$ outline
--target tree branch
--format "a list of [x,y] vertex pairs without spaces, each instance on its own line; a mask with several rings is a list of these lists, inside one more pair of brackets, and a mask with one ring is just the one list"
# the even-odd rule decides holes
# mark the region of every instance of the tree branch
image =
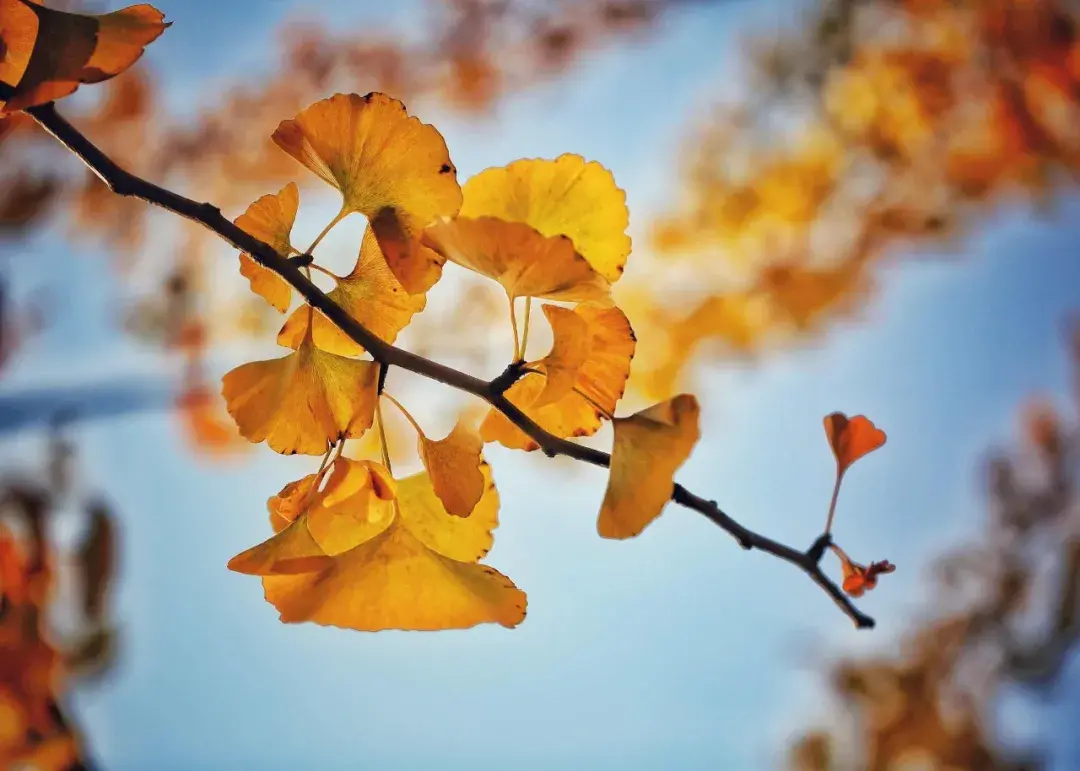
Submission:
[[[42,127],[77,156],[116,194],[141,199],[201,225],[282,277],[314,308],[318,310],[386,367],[399,367],[478,397],[499,411],[536,442],[548,457],[565,456],[601,467],[609,467],[610,454],[551,435],[505,398],[505,391],[520,374],[509,370],[489,382],[386,343],[361,325],[303,275],[296,262],[280,255],[270,246],[256,239],[225,218],[215,205],[196,202],[133,175],[119,166],[57,112],[53,102],[25,110]],[[875,622],[856,608],[838,586],[824,574],[819,565],[821,554],[820,537],[808,551],[799,551],[746,528],[722,511],[715,501],[703,499],[676,483],[672,497],[674,502],[701,514],[727,532],[745,549],[758,549],[798,567],[823,589],[858,628],[872,628]]]

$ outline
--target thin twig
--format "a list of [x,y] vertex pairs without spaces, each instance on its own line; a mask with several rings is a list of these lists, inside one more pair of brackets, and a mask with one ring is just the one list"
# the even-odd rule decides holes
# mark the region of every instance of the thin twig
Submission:
[[[489,382],[386,343],[360,324],[303,275],[294,262],[239,228],[223,216],[219,208],[208,203],[199,203],[135,176],[120,167],[57,112],[53,102],[26,110],[40,125],[79,158],[116,194],[138,198],[200,224],[287,281],[311,307],[320,311],[355,342],[363,347],[385,367],[396,366],[478,397],[500,411],[514,424],[537,443],[546,456],[553,457],[560,455],[602,467],[609,467],[611,459],[609,454],[553,435],[544,430],[504,396],[507,383],[515,375],[520,377],[520,369],[507,378],[507,373]],[[746,528],[721,510],[715,501],[703,499],[676,483],[672,497],[674,502],[701,514],[731,535],[743,548],[760,550],[798,567],[825,591],[858,628],[873,628],[874,620],[856,608],[838,586],[823,573],[819,565],[820,556],[811,550],[799,551]]]

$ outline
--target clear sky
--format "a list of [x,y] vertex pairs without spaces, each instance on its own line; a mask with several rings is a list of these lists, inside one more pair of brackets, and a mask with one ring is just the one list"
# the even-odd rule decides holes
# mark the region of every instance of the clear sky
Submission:
[[[983,515],[977,473],[986,449],[1011,437],[1017,407],[1035,391],[1065,397],[1071,383],[1060,329],[1066,313],[1080,305],[1080,267],[1074,253],[1080,230],[1080,200],[1068,200],[1047,219],[1005,211],[967,241],[961,260],[897,264],[882,281],[885,289],[863,324],[843,328],[814,347],[773,357],[753,367],[714,367],[699,380],[704,439],[678,477],[752,528],[795,545],[807,545],[820,530],[832,483],[833,462],[820,425],[827,412],[866,413],[890,434],[887,448],[860,463],[845,482],[836,525],[843,544],[856,558],[888,558],[900,567],[860,604],[880,622],[874,633],[856,632],[826,597],[797,571],[765,555],[742,552],[729,537],[695,514],[672,508],[639,539],[612,544],[595,537],[595,516],[604,488],[604,474],[588,467],[571,474],[537,456],[488,449],[504,504],[491,562],[529,593],[529,614],[522,626],[429,634],[391,632],[368,635],[311,625],[284,626],[263,599],[258,580],[226,571],[229,557],[266,537],[265,499],[308,469],[303,461],[260,451],[247,463],[216,466],[187,453],[169,417],[151,412],[80,428],[84,474],[115,503],[123,521],[123,577],[116,614],[123,624],[123,655],[116,677],[75,702],[97,756],[108,769],[520,769],[725,769],[755,771],[779,766],[790,731],[814,724],[823,692],[809,664],[827,653],[894,642],[927,595],[923,569],[929,559],[974,530]],[[463,178],[486,166],[571,151],[605,162],[628,192],[632,218],[661,196],[687,116],[732,69],[738,32],[777,10],[733,1],[710,9],[691,5],[635,47],[596,53],[573,79],[513,98],[486,126],[439,123]],[[20,285],[75,286],[62,318],[15,364],[14,383],[26,384],[145,369],[145,361],[115,329],[113,287],[97,254],[73,254],[71,242],[49,234],[21,253]],[[206,102],[213,83],[233,81],[266,64],[276,25],[296,4],[275,0],[160,0],[174,25],[148,54],[179,106]],[[32,464],[37,440],[25,434],[5,440],[0,452],[10,463]],[[357,24],[398,17],[388,4],[349,3],[345,13]]]

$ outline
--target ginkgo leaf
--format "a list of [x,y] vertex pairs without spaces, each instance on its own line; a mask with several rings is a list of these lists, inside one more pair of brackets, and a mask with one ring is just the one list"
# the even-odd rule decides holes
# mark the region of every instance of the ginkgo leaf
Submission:
[[[560,438],[591,435],[599,429],[603,418],[611,416],[624,391],[637,341],[626,317],[619,308],[599,308],[591,306],[578,306],[572,313],[585,323],[588,352],[586,360],[578,369],[571,390],[550,401],[545,400],[545,393],[551,393],[550,381],[545,380],[550,357],[556,353],[554,378],[565,378],[565,373],[559,371],[562,361],[557,352],[558,346],[571,347],[566,335],[580,334],[580,325],[565,323],[567,310],[558,309],[554,316],[562,321],[552,325],[555,338],[552,354],[529,367],[542,373],[525,375],[504,394],[516,406],[548,432]],[[499,411],[492,408],[479,428],[485,442],[497,441],[510,449],[536,450],[539,446]],[[564,387],[564,381],[555,385],[556,393]],[[552,316],[545,305],[545,313]]]
[[97,83],[118,75],[140,58],[146,45],[155,40],[169,25],[161,12],[147,4],[135,5],[103,15],[74,14],[51,9],[30,0],[0,0],[0,82],[12,87],[5,97],[0,95],[0,115],[42,104],[71,94],[82,84]]
[[458,517],[468,517],[484,493],[485,485],[484,476],[480,469],[482,463],[481,454],[484,443],[476,429],[469,423],[459,420],[449,435],[441,440],[431,440],[422,434],[418,438],[418,450],[435,492],[448,513]]
[[409,116],[403,104],[381,93],[370,93],[363,97],[355,94],[338,94],[310,105],[290,120],[282,121],[271,137],[279,147],[328,183],[341,191],[343,198],[342,213],[358,212],[366,216],[394,275],[408,293],[417,294],[427,291],[440,277],[444,260],[417,241],[422,228],[439,217],[456,215],[461,205],[461,191],[443,138],[435,128]]
[[444,219],[426,228],[421,241],[442,257],[499,282],[511,299],[518,297],[536,297],[560,301],[610,303],[610,283],[576,252],[572,241],[566,236],[547,237],[526,224],[487,217],[472,219],[459,217],[454,219]]
[[491,567],[471,562],[458,562],[433,551],[409,530],[401,519],[396,521],[374,538],[338,556],[331,567],[319,573],[293,576],[265,576],[263,581],[266,598],[279,610],[281,622],[292,623],[309,621],[320,624],[367,631],[394,629],[427,630],[468,628],[483,623],[496,623],[513,628],[525,618],[527,597],[507,577]]
[[393,519],[397,485],[385,467],[375,462],[339,458],[318,501],[307,512],[308,528],[321,550],[330,555],[337,555],[371,539],[387,528]]
[[841,561],[842,572],[843,576],[842,585],[844,592],[853,597],[860,597],[867,591],[876,588],[879,575],[895,572],[896,566],[887,560],[871,562],[867,567],[855,562],[839,547],[834,544],[831,548]]
[[[243,214],[233,223],[250,235],[269,245],[281,256],[287,257],[292,250],[290,235],[297,214],[299,202],[298,187],[291,181],[276,194],[269,194],[261,197],[251,204]],[[262,266],[246,253],[240,253],[240,273],[249,280],[252,291],[260,296],[281,313],[287,311],[291,301],[291,285],[275,272]]]
[[842,413],[834,412],[824,418],[824,425],[827,437],[836,459],[838,476],[842,476],[854,462],[884,445],[887,438],[885,432],[879,429],[865,416],[859,415],[849,419]]
[[659,516],[674,490],[674,474],[689,456],[700,437],[699,424],[699,405],[694,395],[682,394],[628,417],[614,419],[614,440],[609,481],[597,523],[597,531],[603,538],[624,539],[637,536]]
[[[545,380],[542,374],[528,374],[512,386],[505,394],[507,399],[548,432],[560,438],[590,436],[598,431],[602,423],[602,413],[583,396],[572,391],[556,402],[537,407],[532,406],[545,388]],[[539,445],[496,409],[491,408],[480,426],[480,435],[486,443],[497,442],[508,448],[529,451],[539,450]]]
[[540,406],[556,401],[572,391],[581,370],[588,358],[590,347],[589,327],[586,319],[572,310],[552,305],[544,305],[542,309],[552,329],[553,341],[551,351],[541,361],[546,380],[543,388],[533,405]]
[[470,178],[463,187],[464,200],[459,216],[472,218],[491,216],[506,220],[526,223],[545,236],[565,235],[571,239],[578,252],[602,275],[613,283],[622,275],[631,247],[631,239],[626,233],[629,223],[625,192],[618,188],[610,171],[595,161],[587,162],[579,155],[564,154],[553,160],[522,159],[503,167],[489,168]]
[[309,474],[301,479],[286,484],[278,494],[268,499],[267,506],[270,516],[271,525],[275,533],[280,532],[292,522],[309,506],[313,497],[312,490],[313,486],[320,477],[316,474]]
[[293,353],[283,358],[247,363],[224,375],[222,392],[229,411],[243,436],[253,443],[264,441],[278,453],[322,455],[333,440],[359,437],[373,424],[379,366],[376,362],[354,360],[320,351],[308,340]]
[[[364,235],[356,265],[348,276],[337,280],[337,285],[327,296],[369,331],[391,345],[401,330],[410,323],[413,315],[423,310],[427,301],[423,294],[409,295],[391,272],[379,247],[373,231],[369,228]],[[365,349],[355,342],[319,311],[315,311],[312,326],[312,335],[315,345],[323,350],[343,356],[359,356]],[[304,306],[293,313],[279,332],[277,340],[280,345],[297,348],[309,328],[309,314]]]
[[307,515],[301,515],[285,528],[267,540],[233,557],[228,564],[228,568],[236,572],[252,575],[264,575],[307,573],[329,568],[333,563],[333,558],[324,552],[315,540],[308,527]]
[[462,562],[476,562],[485,556],[494,542],[493,530],[498,526],[499,495],[494,483],[489,465],[485,461],[480,468],[483,479],[482,495],[468,517],[460,517],[449,514],[437,494],[428,473],[420,473],[400,480],[398,491],[401,516],[411,533],[427,546],[445,557]]

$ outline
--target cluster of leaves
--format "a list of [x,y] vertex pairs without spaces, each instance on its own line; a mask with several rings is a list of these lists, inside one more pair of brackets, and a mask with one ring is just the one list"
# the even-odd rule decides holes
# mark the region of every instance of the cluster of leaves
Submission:
[[[843,716],[837,723],[806,734],[791,748],[790,765],[799,771],[870,770],[913,767],[1031,771],[1051,767],[1071,767],[1075,760],[1056,758],[1045,746],[1017,746],[1015,736],[1003,737],[1000,708],[1005,697],[1018,693],[1040,698],[1058,693],[1080,642],[1080,543],[1076,486],[1080,433],[1077,421],[1042,401],[1032,403],[1021,416],[1022,445],[989,458],[985,483],[988,506],[985,538],[942,555],[935,568],[935,586],[926,617],[904,639],[898,653],[840,659],[831,667],[830,684]],[[1080,328],[1071,343],[1076,382],[1080,382]]]
[[[809,573],[862,626],[872,626],[821,573],[818,564],[828,545],[841,557],[848,594],[862,594],[890,564],[856,565],[831,540],[832,519],[841,482],[851,463],[882,445],[886,436],[864,417],[828,416],[824,425],[837,461],[836,484],[824,535],[804,554],[749,532],[717,508],[676,485],[673,478],[699,439],[697,399],[680,394],[627,417],[615,417],[638,342],[628,320],[612,299],[612,285],[622,277],[631,246],[625,197],[606,168],[575,155],[517,161],[481,172],[460,187],[443,137],[386,94],[335,94],[281,122],[271,136],[274,144],[340,193],[342,206],[310,246],[302,252],[291,243],[300,197],[295,182],[258,199],[230,226],[216,207],[196,203],[130,176],[44,104],[86,82],[100,82],[128,66],[165,27],[160,12],[140,5],[100,17],[48,12],[27,0],[5,0],[25,14],[25,26],[7,22],[0,35],[15,65],[0,109],[33,108],[30,114],[121,192],[145,198],[201,222],[244,249],[238,264],[253,293],[281,314],[289,311],[296,288],[303,299],[276,335],[278,344],[293,351],[281,358],[244,364],[223,377],[222,395],[242,437],[280,453],[322,456],[316,471],[286,486],[267,502],[274,536],[232,559],[230,568],[262,577],[267,597],[287,622],[308,621],[364,630],[462,628],[489,621],[515,627],[525,616],[525,596],[502,574],[479,562],[491,546],[500,501],[482,450],[487,443],[577,457],[611,468],[596,527],[603,538],[639,536],[673,497],[719,522],[747,547],[765,547]],[[514,355],[502,375],[488,383],[391,347],[397,336],[422,309],[449,261],[499,285],[507,297]],[[463,418],[446,438],[432,441],[400,401],[384,391],[390,362],[482,397],[492,406],[479,427]],[[357,213],[367,220],[353,271],[342,277],[315,263],[315,249],[338,223]],[[416,431],[423,472],[399,480],[392,472],[382,408],[389,401]],[[527,354],[533,298],[541,299],[554,341],[546,357],[530,360]],[[566,439],[594,435],[606,420],[613,424],[613,452],[590,455]],[[345,442],[378,431],[380,458],[345,456]],[[336,284],[325,295],[309,280],[314,269]]]
[[[86,512],[88,523],[82,542],[73,556],[58,551],[49,535],[57,501],[64,498],[71,451],[63,441],[54,443],[52,467],[44,483],[30,480],[6,481],[0,489],[0,765],[4,768],[30,767],[44,771],[57,771],[88,767],[84,741],[63,708],[64,696],[74,681],[100,677],[114,663],[114,635],[108,602],[113,583],[116,527],[112,513],[101,503],[92,504]],[[79,593],[76,605],[62,601],[60,587],[74,578]],[[64,634],[59,634],[56,607],[78,609],[73,617],[64,621]]]

